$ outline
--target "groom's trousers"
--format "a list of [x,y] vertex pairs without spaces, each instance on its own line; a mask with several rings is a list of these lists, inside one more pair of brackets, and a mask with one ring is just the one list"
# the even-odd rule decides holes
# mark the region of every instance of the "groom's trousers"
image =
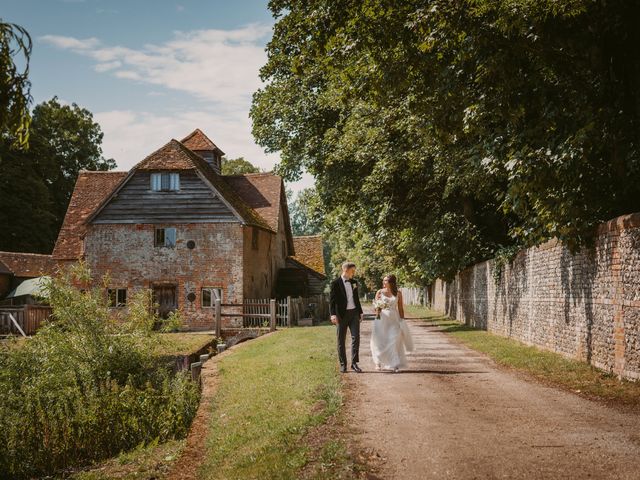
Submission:
[[351,334],[351,338],[352,342],[351,347],[351,364],[358,363],[359,359],[360,327],[360,319],[357,309],[346,310],[344,317],[339,317],[337,328],[337,341],[338,353],[340,365],[346,367],[347,365],[345,342],[346,341],[347,327]]

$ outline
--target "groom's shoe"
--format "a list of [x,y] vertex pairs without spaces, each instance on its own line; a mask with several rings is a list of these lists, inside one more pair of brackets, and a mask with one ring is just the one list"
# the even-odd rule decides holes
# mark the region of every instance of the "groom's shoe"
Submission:
[[341,365],[340,368],[340,372],[343,373],[347,373],[347,369],[346,365]]
[[358,363],[354,363],[351,365],[351,369],[358,373],[362,373],[362,369],[356,364]]

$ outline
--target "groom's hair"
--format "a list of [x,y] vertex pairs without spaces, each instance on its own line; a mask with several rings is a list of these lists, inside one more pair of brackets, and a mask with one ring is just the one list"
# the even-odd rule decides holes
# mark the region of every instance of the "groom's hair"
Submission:
[[356,264],[352,262],[344,262],[342,265],[342,269],[343,271],[347,270],[351,268],[355,268],[356,266]]

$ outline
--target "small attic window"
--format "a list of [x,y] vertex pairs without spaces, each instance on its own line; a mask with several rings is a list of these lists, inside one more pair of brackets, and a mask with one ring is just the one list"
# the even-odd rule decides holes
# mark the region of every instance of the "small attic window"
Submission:
[[178,191],[180,188],[180,178],[179,173],[161,173],[151,173],[151,191]]

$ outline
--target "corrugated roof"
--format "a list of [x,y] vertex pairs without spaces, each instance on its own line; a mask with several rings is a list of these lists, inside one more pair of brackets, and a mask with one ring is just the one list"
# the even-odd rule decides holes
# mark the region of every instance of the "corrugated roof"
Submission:
[[322,236],[320,235],[314,235],[312,236],[297,236],[293,238],[296,253],[292,258],[298,262],[320,274],[325,276],[325,269]]
[[127,176],[127,172],[115,171],[105,172],[81,171],[79,175],[60,231],[52,254],[53,258],[59,260],[80,258],[82,254],[82,239],[86,231],[86,220],[105,199],[109,197],[119,183]]
[[44,296],[45,292],[44,288],[47,281],[51,278],[48,276],[37,277],[28,279],[21,282],[13,291],[8,294],[6,298],[11,298],[23,296],[27,295],[36,296]]
[[7,268],[14,276],[19,277],[35,278],[45,274],[50,275],[54,273],[56,269],[56,263],[51,254],[47,255],[31,253],[11,252],[0,252],[0,263],[4,264]]

